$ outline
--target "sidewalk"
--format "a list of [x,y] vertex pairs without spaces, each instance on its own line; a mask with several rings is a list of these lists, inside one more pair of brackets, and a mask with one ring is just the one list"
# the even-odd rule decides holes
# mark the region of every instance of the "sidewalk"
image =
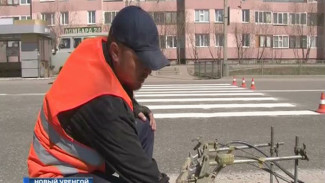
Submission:
[[[201,78],[194,76],[193,77],[194,68],[193,70],[193,65],[173,65],[167,67],[172,68],[176,68],[176,70],[179,70],[179,73],[162,74],[158,74],[157,71],[153,71],[146,81],[147,82],[166,82],[171,81],[169,82],[176,81],[195,81],[193,82],[200,81],[232,81],[233,77],[234,76],[229,76],[218,79],[209,79]],[[237,80],[238,81],[242,79],[243,77],[249,79],[253,78],[265,80],[279,79],[288,80],[294,80],[298,79],[309,80],[325,80],[325,75],[237,75],[239,76],[235,76]]]
[[[212,81],[216,80],[221,81],[228,81],[233,79],[233,76],[224,77],[219,79],[209,79],[201,78],[194,76],[193,75],[194,70],[193,65],[172,65],[166,67],[159,71],[152,71],[151,75],[147,78],[146,82],[161,82],[184,81]],[[306,80],[310,79],[325,80],[325,75],[238,75],[234,77],[236,77],[238,81],[239,80],[244,77],[248,79],[249,78],[256,78],[266,80],[275,79],[279,79],[279,78],[288,80],[295,79],[306,79]],[[1,78],[0,76],[0,81],[7,80],[55,80],[56,76],[51,76],[53,77],[45,78],[27,78],[15,77]],[[164,70],[166,70],[165,74]],[[171,71],[174,70],[175,72]]]

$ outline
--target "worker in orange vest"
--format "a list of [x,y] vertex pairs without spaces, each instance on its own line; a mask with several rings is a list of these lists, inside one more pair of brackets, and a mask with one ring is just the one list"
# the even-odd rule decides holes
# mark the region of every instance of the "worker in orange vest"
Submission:
[[107,38],[95,38],[84,40],[75,50],[68,59],[60,73],[50,89],[46,94],[34,129],[33,139],[27,162],[30,177],[93,177],[95,183],[120,182],[140,182],[145,183],[168,182],[168,176],[158,170],[156,162],[152,159],[154,131],[156,127],[152,112],[147,108],[140,105],[134,100],[133,91],[139,89],[152,70],[160,69],[169,63],[159,48],[158,33],[157,28],[150,15],[139,7],[129,6],[121,10],[113,21]]

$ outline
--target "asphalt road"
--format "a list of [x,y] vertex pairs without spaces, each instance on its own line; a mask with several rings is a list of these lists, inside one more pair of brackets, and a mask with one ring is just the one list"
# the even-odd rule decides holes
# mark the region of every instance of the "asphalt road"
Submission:
[[[307,146],[307,152],[310,158],[310,162],[302,162],[299,166],[303,169],[314,169],[325,170],[325,115],[302,115],[298,116],[266,116],[234,117],[202,118],[183,118],[169,119],[167,118],[157,119],[157,127],[154,156],[158,163],[161,171],[176,175],[188,153],[195,145],[191,140],[201,135],[206,140],[213,140],[217,138],[220,142],[227,142],[233,140],[243,140],[252,143],[267,143],[270,139],[270,127],[273,126],[275,131],[275,140],[285,142],[285,146],[280,148],[280,155],[293,155],[293,149],[295,136],[300,136],[300,142],[304,142]],[[22,182],[22,177],[27,175],[26,160],[28,153],[37,114],[41,106],[43,95],[49,88],[53,79],[35,80],[19,80],[0,80],[0,143],[1,147],[0,156],[0,182],[11,183]],[[320,95],[321,91],[325,91],[325,78],[311,77],[285,78],[255,78],[257,90],[256,92],[260,92],[268,96],[277,98],[279,102],[284,102],[296,105],[293,110],[304,110],[315,111],[318,107],[320,100]],[[218,84],[231,83],[232,78],[226,78],[219,80],[193,80],[161,79],[149,78],[145,85],[172,84]],[[235,170],[242,171],[248,170],[244,167],[235,167]],[[290,168],[293,163],[284,163],[285,167]],[[195,109],[186,109],[187,112],[195,112]],[[251,84],[248,80],[247,84]],[[249,109],[241,109],[245,111]]]

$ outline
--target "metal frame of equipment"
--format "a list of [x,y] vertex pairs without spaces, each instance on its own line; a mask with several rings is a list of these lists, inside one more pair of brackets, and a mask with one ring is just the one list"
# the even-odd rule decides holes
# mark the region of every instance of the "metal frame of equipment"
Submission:
[[[299,145],[299,138],[296,136],[294,151],[295,155],[289,156],[278,156],[280,146],[285,144],[282,142],[274,143],[274,131],[272,126],[271,128],[271,139],[270,143],[252,145],[243,141],[233,141],[226,144],[222,144],[217,141],[206,143],[201,143],[201,139],[200,137],[194,140],[198,144],[193,148],[197,152],[194,156],[189,152],[189,156],[186,160],[176,181],[176,183],[210,183],[217,182],[216,177],[221,170],[227,166],[237,164],[247,164],[252,165],[270,173],[270,183],[281,180],[290,183],[302,183],[304,182],[298,179],[298,160],[308,160],[306,152],[306,146],[304,143],[302,148]],[[291,160],[295,162],[294,169],[294,174],[279,165],[278,161],[287,161]],[[236,150],[245,152],[246,149],[254,150],[263,156],[257,156],[250,153],[249,156],[241,156],[235,155]],[[269,147],[270,149],[270,155],[268,155],[259,149]],[[283,172],[285,176],[274,171],[274,166],[278,167],[279,170]]]

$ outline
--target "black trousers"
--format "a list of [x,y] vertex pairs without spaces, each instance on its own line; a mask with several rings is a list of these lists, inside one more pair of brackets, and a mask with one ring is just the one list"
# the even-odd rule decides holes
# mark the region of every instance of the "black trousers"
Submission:
[[[146,123],[136,117],[136,128],[138,133],[138,137],[141,143],[142,147],[149,158],[152,158],[153,153],[154,139],[154,133],[151,128],[150,123],[147,119]],[[117,177],[111,175],[107,175],[101,172],[92,172],[94,173],[86,174],[76,174],[68,176],[70,177],[92,177],[94,183],[123,183],[125,182]]]

